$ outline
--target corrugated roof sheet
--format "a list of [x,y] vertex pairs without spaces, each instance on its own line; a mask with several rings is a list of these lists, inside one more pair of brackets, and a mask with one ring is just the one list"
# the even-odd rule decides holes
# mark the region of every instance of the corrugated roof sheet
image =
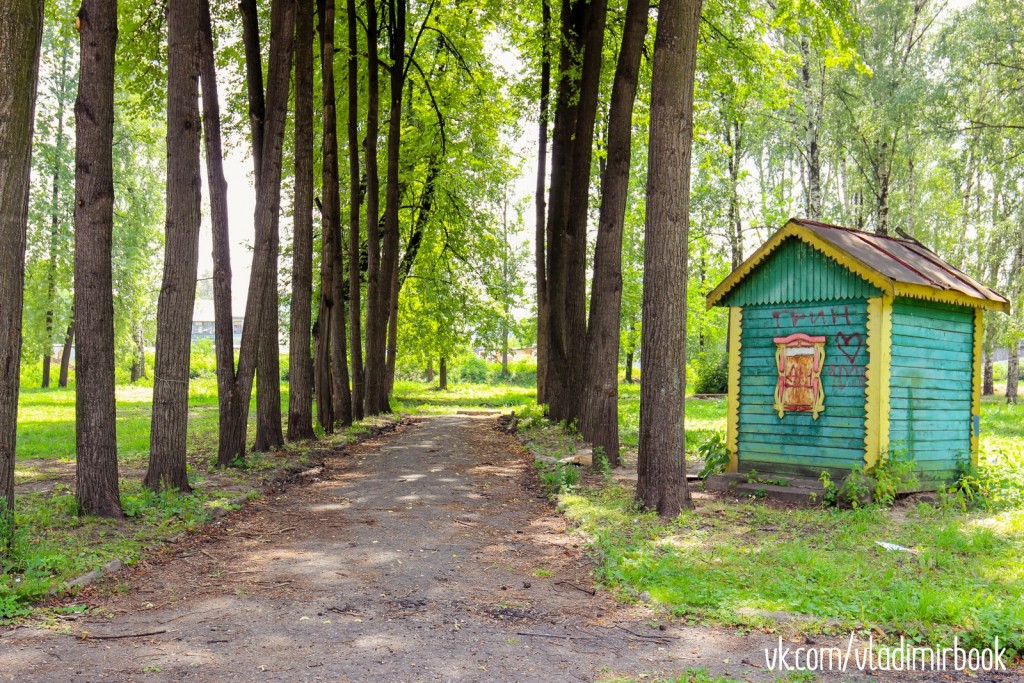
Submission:
[[1007,299],[944,261],[933,252],[919,244],[905,239],[880,235],[805,219],[793,219],[793,222],[805,227],[880,273],[898,282],[922,285],[942,290],[953,290],[974,298],[1006,303]]

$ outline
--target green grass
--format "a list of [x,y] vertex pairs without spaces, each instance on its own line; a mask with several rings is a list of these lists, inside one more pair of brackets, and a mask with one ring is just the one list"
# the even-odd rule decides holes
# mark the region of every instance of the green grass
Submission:
[[510,410],[535,404],[537,390],[533,387],[525,387],[496,384],[474,384],[466,383],[450,384],[449,389],[442,391],[436,389],[436,385],[408,380],[400,380],[395,383],[392,406],[396,411],[414,414],[438,414],[453,413],[459,410]]
[[[954,634],[972,643],[990,645],[996,635],[1019,654],[1024,653],[1024,406],[1006,406],[995,396],[983,402],[981,462],[965,493],[940,498],[940,504],[890,510],[787,509],[727,500],[702,500],[696,510],[667,523],[636,508],[632,490],[609,480],[560,494],[559,506],[587,537],[600,558],[599,579],[607,586],[631,596],[646,592],[653,601],[688,620],[756,624],[768,611],[808,615],[820,629],[831,618],[846,628],[880,627],[921,641],[950,643]],[[690,400],[686,407],[688,432],[698,440],[708,433],[724,429],[724,400]],[[554,427],[529,424],[526,437],[535,450],[565,449],[567,437]],[[624,442],[636,418],[636,404],[627,398],[620,410]],[[914,548],[912,553],[893,553],[875,545],[879,540]]]
[[[28,613],[30,604],[48,596],[50,590],[115,558],[131,564],[149,549],[161,547],[162,540],[206,523],[217,508],[227,507],[240,496],[257,496],[260,485],[275,472],[304,461],[304,446],[277,454],[248,454],[244,468],[215,472],[212,467],[216,458],[218,410],[215,378],[201,377],[190,380],[188,450],[189,478],[195,492],[191,496],[173,492],[154,494],[141,486],[142,470],[146,467],[149,448],[152,385],[123,385],[116,388],[118,453],[121,500],[127,519],[113,520],[79,516],[72,488],[75,456],[75,389],[24,389],[20,395],[15,485],[32,485],[27,492],[24,487],[16,494],[16,529],[12,553],[0,550],[0,621]],[[350,441],[369,429],[372,419],[321,441],[328,446]],[[250,414],[250,444],[254,435],[255,399]],[[283,408],[287,411],[287,383],[281,386]]]
[[[20,394],[17,445],[16,452],[18,459],[75,460],[75,388],[63,389],[23,389]],[[130,463],[148,457],[149,447],[152,385],[121,385],[116,388],[118,453],[119,461]],[[218,418],[216,380],[208,378],[190,380],[189,416],[190,452],[208,448],[215,437]],[[283,392],[287,395],[287,385],[282,385]]]

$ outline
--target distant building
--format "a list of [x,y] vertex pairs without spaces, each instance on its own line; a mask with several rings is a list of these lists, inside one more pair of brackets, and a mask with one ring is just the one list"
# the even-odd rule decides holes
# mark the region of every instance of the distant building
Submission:
[[[194,306],[192,321],[192,332],[191,337],[193,343],[204,339],[215,340],[215,318],[213,301],[206,299],[197,299]],[[240,348],[244,317],[232,317],[233,335],[233,344],[235,348]]]

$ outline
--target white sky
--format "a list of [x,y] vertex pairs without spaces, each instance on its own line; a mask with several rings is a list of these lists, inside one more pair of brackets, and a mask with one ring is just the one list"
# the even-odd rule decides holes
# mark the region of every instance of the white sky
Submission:
[[[244,314],[252,257],[251,247],[254,237],[255,190],[250,145],[246,142],[238,145],[225,145],[227,152],[224,161],[224,171],[228,186],[228,200],[229,222],[232,245],[231,254],[233,312],[237,317]],[[534,197],[537,167],[537,122],[523,118],[520,122],[520,134],[507,142],[521,159],[522,172],[514,182],[512,204],[524,197]],[[213,272],[212,237],[208,206],[208,185],[204,162],[203,167],[203,217],[199,249],[199,278],[208,276]],[[495,51],[494,62],[514,76],[522,66],[518,56],[508,48],[497,35],[488,41],[490,48]],[[282,240],[290,240],[291,222],[291,200],[287,187],[283,190],[281,220]],[[524,211],[524,232],[520,239],[532,239],[535,223],[534,211]],[[346,158],[347,152],[341,139],[340,160]],[[279,267],[289,268],[291,264],[282,259]],[[339,120],[339,130],[344,130],[345,120]],[[315,187],[319,188],[319,179],[315,179]],[[286,166],[292,162],[285,159]]]

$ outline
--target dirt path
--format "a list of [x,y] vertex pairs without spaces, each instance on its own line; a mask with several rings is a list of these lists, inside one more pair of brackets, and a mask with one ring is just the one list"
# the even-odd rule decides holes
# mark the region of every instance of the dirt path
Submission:
[[[28,627],[0,634],[0,680],[21,681],[368,681],[589,681],[612,675],[677,675],[692,665],[750,680],[775,680],[759,666],[778,637],[664,623],[665,631],[650,628],[659,618],[644,607],[619,605],[605,594],[588,595],[592,566],[539,491],[533,488],[528,458],[514,438],[496,430],[493,418],[447,416],[420,420],[329,459],[319,481],[279,493],[225,519],[204,537],[161,561],[136,568],[100,587],[116,594],[89,596],[96,609],[88,618],[69,623],[72,634],[89,633],[87,640]],[[101,640],[94,637],[159,632],[151,636]]]

